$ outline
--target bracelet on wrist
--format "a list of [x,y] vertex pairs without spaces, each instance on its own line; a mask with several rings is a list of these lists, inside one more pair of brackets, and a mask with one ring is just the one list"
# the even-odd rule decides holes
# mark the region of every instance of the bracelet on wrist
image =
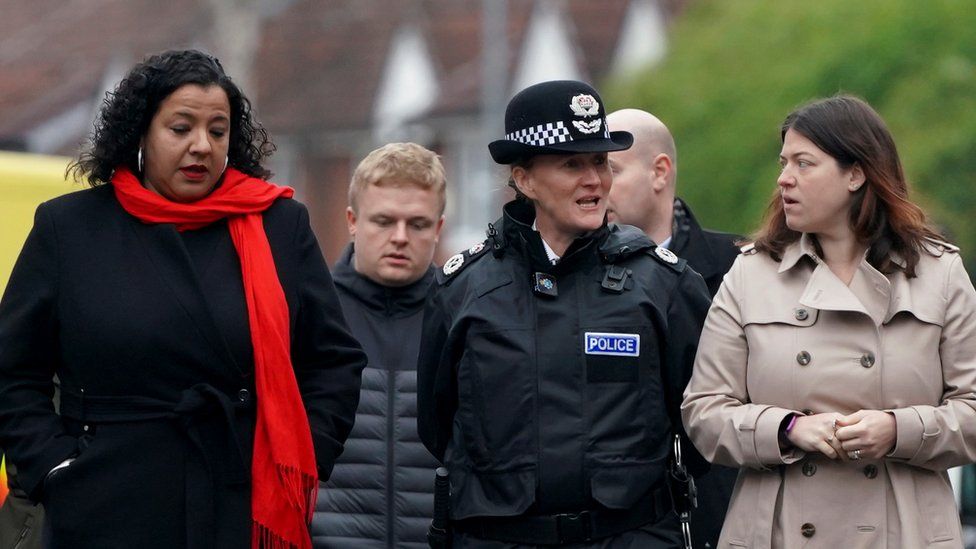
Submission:
[[788,436],[795,424],[797,420],[798,416],[797,414],[791,414],[791,418],[784,431],[784,434]]
[[791,413],[783,418],[780,429],[778,439],[781,450],[786,451],[793,447],[793,444],[789,441],[788,436],[789,433],[796,423],[798,416],[796,413]]

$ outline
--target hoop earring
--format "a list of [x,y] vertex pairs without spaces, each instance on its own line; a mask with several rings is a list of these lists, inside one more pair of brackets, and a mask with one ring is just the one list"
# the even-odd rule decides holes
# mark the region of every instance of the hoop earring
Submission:
[[229,162],[229,153],[225,158],[225,164],[223,169],[221,173],[221,175],[226,172]]
[[143,173],[144,169],[143,154],[143,150],[141,146],[138,150],[137,157],[137,163],[138,169],[140,173]]

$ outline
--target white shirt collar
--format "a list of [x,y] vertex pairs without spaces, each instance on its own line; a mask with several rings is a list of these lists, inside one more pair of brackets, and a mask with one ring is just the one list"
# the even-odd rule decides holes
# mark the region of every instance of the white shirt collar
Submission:
[[673,236],[674,235],[670,236],[658,245],[658,247],[668,249],[670,244],[673,240]]
[[[553,265],[557,264],[560,258],[549,245],[542,236],[540,232],[540,239],[541,239],[546,253],[549,260]],[[535,221],[533,220],[532,229],[538,232]]]

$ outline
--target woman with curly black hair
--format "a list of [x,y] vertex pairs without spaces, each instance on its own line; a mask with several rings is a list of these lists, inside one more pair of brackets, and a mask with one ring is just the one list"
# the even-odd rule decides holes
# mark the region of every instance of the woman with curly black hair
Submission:
[[[44,531],[50,547],[94,548],[113,547],[310,547],[308,528],[319,480],[326,480],[353,422],[365,357],[345,326],[332,282],[310,227],[306,208],[292,198],[294,190],[267,182],[262,160],[274,150],[265,130],[253,119],[249,102],[212,56],[188,49],[152,56],[134,67],[104,102],[90,145],[71,169],[94,188],[42,203],[0,306],[0,441],[31,498],[44,503],[49,517]],[[62,383],[60,418],[50,403],[55,374]]]

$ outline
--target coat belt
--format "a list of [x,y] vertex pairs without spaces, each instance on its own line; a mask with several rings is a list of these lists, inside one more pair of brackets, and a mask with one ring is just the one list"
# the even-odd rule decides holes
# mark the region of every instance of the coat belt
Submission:
[[187,534],[189,548],[212,548],[215,541],[215,487],[219,485],[245,487],[249,480],[249,470],[235,425],[235,412],[254,410],[253,400],[248,403],[235,403],[224,393],[208,384],[198,384],[182,392],[178,401],[167,401],[140,396],[91,396],[69,388],[62,388],[60,413],[65,417],[84,423],[123,423],[159,420],[171,420],[181,427],[191,447],[195,449],[198,459],[188,460],[185,481]]

